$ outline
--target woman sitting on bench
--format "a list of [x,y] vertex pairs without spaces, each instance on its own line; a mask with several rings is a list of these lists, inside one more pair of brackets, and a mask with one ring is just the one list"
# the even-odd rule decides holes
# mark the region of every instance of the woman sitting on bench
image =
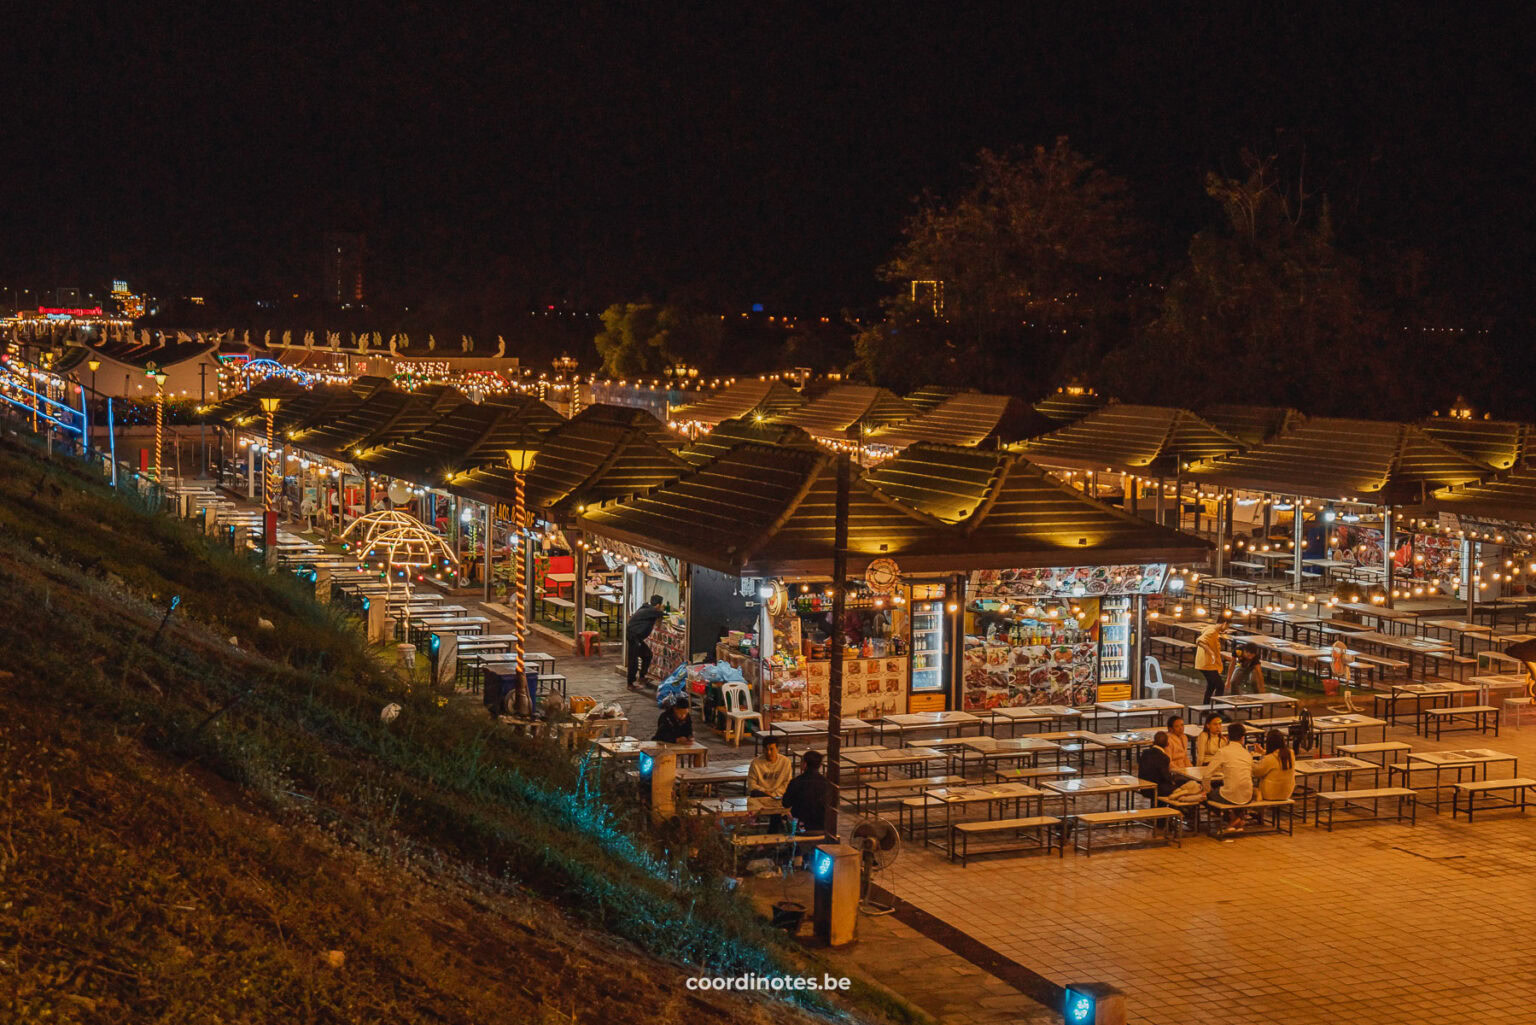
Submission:
[[1266,753],[1253,768],[1253,775],[1258,783],[1260,800],[1291,800],[1295,789],[1296,779],[1293,754],[1283,733],[1277,729],[1271,729],[1266,733],[1265,744]]

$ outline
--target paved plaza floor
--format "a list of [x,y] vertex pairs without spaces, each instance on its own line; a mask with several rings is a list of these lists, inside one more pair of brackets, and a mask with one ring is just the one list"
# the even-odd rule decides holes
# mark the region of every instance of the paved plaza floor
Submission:
[[[1238,1022],[1301,1025],[1332,1023],[1520,1023],[1536,1021],[1536,978],[1529,966],[1536,930],[1536,814],[1490,811],[1471,823],[1421,806],[1416,826],[1376,822],[1341,826],[1333,832],[1298,824],[1294,836],[1254,835],[1225,840],[1186,836],[1181,847],[1108,850],[1087,857],[1001,856],[962,868],[911,843],[881,883],[892,893],[1057,983],[1098,980],[1127,991],[1131,1020],[1162,1025]],[[1536,768],[1536,720],[1519,729],[1506,728],[1498,738],[1466,733],[1428,742],[1403,725],[1387,734],[1420,750],[1487,748],[1519,756],[1523,775]]]

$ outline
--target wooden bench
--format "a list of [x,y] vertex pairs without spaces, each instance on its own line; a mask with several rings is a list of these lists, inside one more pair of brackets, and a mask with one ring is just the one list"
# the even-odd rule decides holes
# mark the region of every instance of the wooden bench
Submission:
[[1420,709],[1419,732],[1428,739],[1430,723],[1434,724],[1434,739],[1439,740],[1447,723],[1467,722],[1465,729],[1487,734],[1491,722],[1493,735],[1498,737],[1500,709],[1485,705],[1426,708]]
[[1189,651],[1191,659],[1196,646],[1194,642],[1167,635],[1155,635],[1150,638],[1151,644],[1174,650],[1174,665],[1179,666],[1184,665],[1185,653]]
[[[573,601],[554,595],[545,594],[540,596],[540,600],[546,607],[546,614],[548,606],[553,606],[558,609],[566,612],[570,616],[574,616],[574,610],[575,606]],[[557,616],[558,619],[562,618]]]
[[1315,796],[1317,802],[1314,818],[1314,827],[1322,824],[1322,810],[1325,805],[1329,812],[1327,824],[1328,831],[1332,831],[1334,824],[1334,812],[1336,808],[1360,807],[1362,802],[1371,801],[1373,814],[1367,817],[1353,817],[1352,821],[1379,821],[1389,817],[1380,814],[1380,800],[1394,798],[1399,802],[1395,821],[1402,821],[1405,801],[1408,808],[1411,826],[1416,824],[1416,792],[1406,787],[1389,787],[1381,788],[1319,792]]
[[[1507,779],[1483,780],[1455,783],[1453,794],[1453,821],[1459,812],[1462,795],[1467,797],[1466,809],[1470,823],[1477,807],[1475,798],[1480,795],[1512,792],[1507,800],[1492,799],[1482,806],[1484,810],[1496,807],[1518,808],[1523,815],[1526,810],[1529,791],[1536,786],[1536,779],[1516,777]],[[1520,800],[1516,803],[1515,798],[1517,794]]]
[[1427,659],[1432,658],[1449,666],[1451,674],[1457,681],[1464,680],[1467,667],[1476,665],[1476,658],[1448,651],[1430,651],[1424,653]]
[[1411,752],[1412,746],[1406,742],[1398,741],[1384,741],[1371,743],[1340,745],[1336,748],[1337,753],[1357,757],[1380,753],[1382,766],[1386,768],[1392,756],[1398,754],[1405,754]]
[[1069,766],[1055,765],[1036,767],[1009,767],[990,770],[989,775],[997,782],[1028,782],[1047,779],[1056,779],[1077,774],[1077,770]]
[[[1257,798],[1247,803],[1237,804],[1224,801],[1218,798],[1207,799],[1205,806],[1214,811],[1239,811],[1258,810],[1258,828],[1251,830],[1245,825],[1243,834],[1273,832],[1277,834],[1294,835],[1295,803],[1294,799],[1272,800]],[[1227,835],[1218,833],[1218,817],[1212,814],[1208,819],[1208,831],[1210,836]],[[1272,812],[1270,828],[1264,828],[1265,810]]]
[[740,856],[743,851],[766,848],[773,848],[789,845],[795,853],[799,853],[802,847],[813,847],[834,840],[823,833],[810,833],[800,834],[778,833],[750,834],[733,833],[729,837],[732,851],[732,874],[736,875]]
[[585,617],[589,620],[595,620],[598,624],[599,628],[605,636],[608,634],[610,624],[613,618],[610,613],[590,608],[583,609]]
[[[1131,827],[1144,825],[1149,828],[1153,843],[1173,843],[1181,846],[1180,825],[1184,818],[1181,811],[1170,807],[1149,808],[1077,814],[1074,818],[1074,847],[1091,857],[1094,831],[1099,828]],[[1115,846],[1128,846],[1139,842],[1132,840]]]
[[1197,834],[1200,830],[1202,810],[1206,803],[1206,797],[1203,793],[1192,798],[1174,799],[1170,797],[1158,795],[1154,797],[1157,805],[1178,810],[1185,815],[1189,830]]
[[[1036,850],[1044,850],[1047,854],[1055,847],[1059,856],[1064,856],[1064,837],[1063,820],[1055,816],[1038,816],[1032,817],[960,822],[953,825],[950,847],[950,860],[955,861],[957,841],[959,846],[958,858],[963,868],[967,866],[969,856],[974,856],[969,848],[971,837],[981,838],[1001,833],[1011,833],[1011,837],[974,853],[983,854]],[[1032,842],[1024,842],[1026,833]]]
[[965,785],[968,781],[960,775],[935,775],[925,777],[859,781],[850,789],[854,789],[852,804],[855,809],[862,813],[875,806],[892,799],[918,794],[930,787]]
[[918,818],[925,808],[940,808],[944,803],[935,798],[923,796],[903,799],[898,806],[898,831],[908,838],[918,838]]

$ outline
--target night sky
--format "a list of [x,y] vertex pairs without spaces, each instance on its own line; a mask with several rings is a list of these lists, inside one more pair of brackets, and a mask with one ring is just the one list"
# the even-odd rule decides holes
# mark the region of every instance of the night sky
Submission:
[[368,232],[372,297],[396,303],[487,292],[589,308],[649,293],[814,313],[870,304],[883,291],[874,274],[918,192],[953,188],[978,149],[1047,143],[1059,133],[1129,181],[1160,253],[1173,258],[1216,213],[1200,188],[1206,170],[1237,171],[1239,150],[1306,152],[1308,185],[1331,195],[1345,245],[1426,249],[1434,277],[1476,309],[1522,310],[1532,276],[1533,42],[1529,25],[1449,6],[1258,9],[1259,5],[854,5],[856,13],[755,5],[463,5],[218,4],[133,14],[119,6],[61,2],[4,27],[5,154],[0,164],[0,285],[99,287],[119,276],[163,290],[249,297],[315,289],[320,231],[332,226]]

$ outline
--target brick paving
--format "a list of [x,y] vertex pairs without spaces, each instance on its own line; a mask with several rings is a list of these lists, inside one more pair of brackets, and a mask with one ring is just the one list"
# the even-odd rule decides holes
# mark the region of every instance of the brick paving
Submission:
[[[1421,807],[1417,826],[1382,823],[1349,824],[1332,833],[1299,824],[1293,837],[1259,835],[1228,840],[1186,837],[1181,848],[1130,849],[1056,858],[998,856],[963,869],[911,844],[882,884],[902,898],[1056,982],[1102,981],[1127,991],[1132,1020],[1149,1023],[1264,1021],[1273,1025],[1323,1025],[1327,1023],[1515,1023],[1535,1020],[1536,982],[1527,965],[1536,927],[1536,817],[1501,810],[1470,823]],[[1536,765],[1536,723],[1520,729],[1506,727],[1498,738],[1465,733],[1436,742],[1419,739],[1407,725],[1389,729],[1388,738],[1409,741],[1417,751],[1484,747],[1520,756],[1527,776]]]
[[[1530,938],[1536,935],[1536,815],[1492,811],[1471,825],[1421,806],[1417,826],[1380,823],[1344,824],[1331,833],[1299,824],[1293,837],[1256,836],[1225,840],[1186,836],[1182,848],[1107,850],[1088,857],[995,856],[960,868],[910,842],[881,883],[896,896],[1055,983],[1106,981],[1128,992],[1131,1020],[1151,1025],[1251,1021],[1283,1025],[1530,1022],[1536,983],[1528,968]],[[896,991],[942,1022],[969,1025],[1059,1021],[1059,1014],[894,918],[860,916],[860,940],[832,958]],[[620,701],[630,715],[632,736],[649,736],[657,716],[653,692],[628,692],[619,671],[616,644],[592,659],[556,654],[572,692]],[[1425,751],[1485,747],[1519,756],[1526,775],[1536,769],[1536,721],[1517,729],[1506,725],[1498,738],[1465,732],[1428,742],[1404,725],[1387,734]],[[715,765],[750,759],[751,747],[732,748],[709,729],[697,730]],[[1195,681],[1170,670],[1179,701],[1198,701]],[[790,883],[795,892],[809,887],[803,872]],[[782,881],[751,883],[779,894]]]

